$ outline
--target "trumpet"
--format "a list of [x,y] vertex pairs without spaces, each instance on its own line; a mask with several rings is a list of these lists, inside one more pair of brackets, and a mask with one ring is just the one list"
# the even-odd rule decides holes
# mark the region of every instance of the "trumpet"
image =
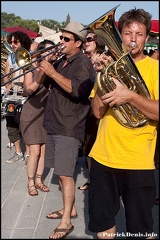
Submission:
[[[2,79],[22,69],[25,70],[29,70],[17,76],[2,84],[0,85],[3,86],[26,74],[31,71],[32,71],[39,67],[38,66],[31,68],[32,64],[35,62],[41,61],[41,60],[49,55],[54,54],[56,54],[57,58],[56,62],[57,61],[65,54],[62,54],[61,52],[65,47],[59,43],[58,44],[42,49],[36,51],[31,53],[24,48],[22,47],[18,49],[15,53],[15,60],[19,68],[16,69],[7,74],[2,76],[1,79]],[[40,56],[41,54],[46,52],[47,51],[51,50],[52,49],[54,50],[42,56]],[[36,59],[32,61],[35,57]],[[39,56],[41,57],[38,57]]]

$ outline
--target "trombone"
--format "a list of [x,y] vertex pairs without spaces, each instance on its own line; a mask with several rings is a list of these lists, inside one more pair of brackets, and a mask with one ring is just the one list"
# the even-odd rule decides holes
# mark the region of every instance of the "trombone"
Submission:
[[[12,71],[7,74],[2,76],[1,79],[2,79],[22,69],[27,70],[29,70],[17,76],[2,84],[0,85],[3,86],[26,74],[30,72],[31,71],[35,70],[38,66],[31,68],[31,66],[33,63],[41,60],[47,56],[51,54],[58,53],[59,58],[60,57],[59,55],[64,48],[64,46],[59,43],[58,44],[42,49],[36,51],[31,53],[24,48],[22,47],[18,49],[15,53],[15,57],[16,63],[20,67]],[[49,53],[39,57],[37,59],[36,57],[45,52],[51,50],[51,49],[55,49],[53,51],[49,52]],[[36,59],[32,61],[33,57],[34,59],[35,57]]]

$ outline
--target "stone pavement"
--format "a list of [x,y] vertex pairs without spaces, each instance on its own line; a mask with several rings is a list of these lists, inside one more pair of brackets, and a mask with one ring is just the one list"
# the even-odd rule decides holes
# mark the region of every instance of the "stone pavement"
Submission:
[[[59,189],[57,178],[53,175],[53,170],[45,169],[45,184],[50,187],[50,192],[44,193],[39,191],[39,195],[33,197],[28,195],[27,190],[27,180],[26,169],[23,161],[17,162],[10,164],[4,162],[14,154],[14,149],[11,150],[5,147],[9,141],[7,135],[5,119],[1,119],[1,196],[1,239],[48,239],[50,234],[58,224],[60,220],[47,219],[45,215],[61,208],[62,204],[61,193]],[[97,239],[96,234],[90,232],[87,227],[88,223],[88,191],[84,191],[76,190],[75,201],[78,213],[78,219],[72,219],[72,223],[74,226],[74,231],[66,238],[71,239]],[[76,171],[76,188],[87,181],[88,173],[85,162],[84,157],[79,157],[77,162]],[[124,209],[122,205],[116,219],[117,227],[117,232],[121,234],[125,233]],[[155,205],[153,209],[154,223],[154,232],[157,234],[156,238],[159,239],[159,206]],[[157,185],[157,198],[159,193],[159,171],[155,170]],[[119,235],[118,239],[125,239],[127,238]]]

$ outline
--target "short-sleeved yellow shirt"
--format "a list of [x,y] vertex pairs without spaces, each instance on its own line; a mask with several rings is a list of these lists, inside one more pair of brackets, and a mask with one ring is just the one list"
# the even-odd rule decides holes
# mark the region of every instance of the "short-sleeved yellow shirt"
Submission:
[[[131,129],[123,126],[119,123],[110,107],[107,111],[99,123],[98,132],[96,140],[90,152],[89,156],[94,158],[95,160],[104,165],[109,167],[121,169],[154,169],[154,156],[157,134],[156,125],[157,127],[157,122],[152,120],[146,125],[139,127]],[[159,75],[158,70],[159,65],[157,60],[155,60],[147,56],[146,58],[135,63],[141,75],[144,80],[149,91],[152,99],[157,100],[159,99],[158,82]],[[96,83],[91,93],[90,97],[94,97],[97,87]]]

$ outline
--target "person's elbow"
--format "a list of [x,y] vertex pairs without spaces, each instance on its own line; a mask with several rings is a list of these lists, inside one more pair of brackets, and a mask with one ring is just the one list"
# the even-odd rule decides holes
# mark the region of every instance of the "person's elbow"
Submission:
[[96,118],[99,119],[101,118],[100,112],[97,110],[93,108],[91,109],[93,109],[93,113]]

